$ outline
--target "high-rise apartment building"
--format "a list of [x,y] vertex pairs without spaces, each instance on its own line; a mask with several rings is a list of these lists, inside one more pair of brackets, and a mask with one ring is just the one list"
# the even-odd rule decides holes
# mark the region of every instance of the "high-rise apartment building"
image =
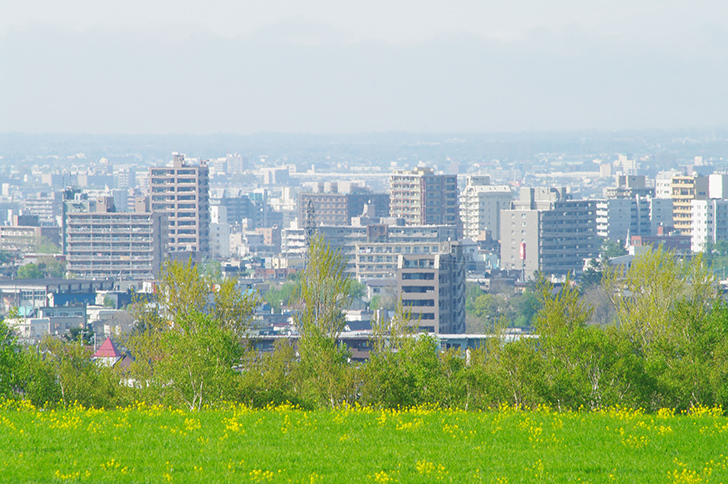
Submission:
[[653,235],[657,234],[659,230],[665,231],[667,229],[671,230],[673,222],[673,206],[671,198],[656,198],[658,197],[649,199],[649,205],[651,228],[651,234]]
[[361,216],[366,204],[371,206],[376,217],[388,217],[390,208],[390,196],[385,193],[360,192],[354,193],[317,193],[303,192],[299,194],[298,207],[299,224],[305,224],[309,202],[313,207],[314,225],[349,225],[353,217]]
[[692,200],[708,200],[709,188],[708,177],[688,175],[672,176],[671,185],[671,198],[673,202],[673,227],[681,233],[679,234],[690,236],[692,232]]
[[596,227],[597,235],[615,242],[626,243],[629,235],[651,235],[650,204],[651,198],[636,196],[632,198],[615,198],[596,201]]
[[463,235],[474,240],[484,231],[489,231],[494,239],[500,237],[500,216],[502,210],[509,209],[514,194],[508,185],[490,185],[490,177],[486,175],[466,176],[466,186],[460,196],[460,215],[463,226]]
[[411,310],[412,322],[418,324],[419,329],[437,333],[465,333],[465,265],[462,249],[459,243],[448,244],[448,251],[426,254],[400,254],[397,258],[397,292],[401,299],[403,306]]
[[149,189],[151,200],[151,208],[154,213],[166,216],[169,226],[169,251],[171,256],[188,255],[196,259],[208,256],[210,245],[209,227],[210,223],[209,202],[209,169],[203,161],[197,164],[188,163],[184,156],[175,153],[172,162],[166,166],[150,168]]
[[35,194],[29,195],[27,199],[23,202],[23,206],[29,215],[38,215],[41,225],[48,226],[53,225],[57,226],[63,222],[59,220],[62,213],[63,195],[62,191],[55,191],[53,192],[39,192]]
[[514,205],[515,209],[503,210],[501,217],[501,268],[508,270],[521,270],[527,278],[537,271],[550,274],[562,275],[583,269],[584,260],[596,257],[599,252],[600,242],[596,234],[596,200],[562,200],[566,192],[557,190],[540,190],[526,189],[521,191],[522,199]]
[[458,202],[457,175],[436,175],[430,167],[419,167],[411,171],[396,171],[391,175],[390,210],[390,216],[398,218],[403,218],[407,224],[422,225],[444,224],[451,225],[458,225]]
[[80,278],[95,279],[113,278],[139,280],[151,280],[156,277],[166,253],[166,240],[167,228],[163,215],[151,213],[146,199],[138,201],[135,212],[116,212],[111,197],[89,199],[78,193],[73,199],[64,201],[63,228],[62,226],[63,251],[66,256],[68,272]]
[[692,220],[691,245],[692,252],[700,252],[704,251],[708,243],[714,244],[719,241],[724,241],[728,240],[728,200],[716,199],[710,199],[708,200],[693,200],[691,204],[692,212],[691,216]]

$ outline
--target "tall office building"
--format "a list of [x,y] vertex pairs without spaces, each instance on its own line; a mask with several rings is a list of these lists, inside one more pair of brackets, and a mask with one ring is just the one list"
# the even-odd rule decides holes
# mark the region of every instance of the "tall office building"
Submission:
[[420,225],[433,225],[437,224],[458,225],[458,202],[457,175],[437,175],[429,167],[419,167],[411,171],[396,171],[391,175],[390,216],[398,218],[403,218],[407,224]]
[[511,188],[507,185],[490,185],[490,177],[486,175],[466,176],[466,186],[460,197],[460,214],[463,227],[463,235],[472,239],[477,239],[481,232],[488,230],[495,239],[500,238],[500,216],[502,210],[509,209],[513,196]]
[[154,213],[165,215],[169,225],[169,256],[189,256],[195,259],[200,259],[209,255],[210,242],[209,183],[209,171],[205,162],[190,164],[183,155],[175,153],[172,162],[165,167],[150,167],[150,186],[151,208]]

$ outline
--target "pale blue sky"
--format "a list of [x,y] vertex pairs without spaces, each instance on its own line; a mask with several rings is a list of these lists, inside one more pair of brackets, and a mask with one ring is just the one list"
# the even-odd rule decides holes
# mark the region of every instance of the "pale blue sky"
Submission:
[[365,2],[271,0],[254,2],[222,0],[194,1],[6,0],[0,3],[0,131],[120,133],[300,132],[421,131],[496,131],[697,127],[727,124],[728,98],[724,84],[728,71],[728,1],[621,0],[403,1],[369,0]]

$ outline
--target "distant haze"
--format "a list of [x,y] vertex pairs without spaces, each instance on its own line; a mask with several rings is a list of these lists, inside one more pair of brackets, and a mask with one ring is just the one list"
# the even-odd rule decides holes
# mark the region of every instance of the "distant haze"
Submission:
[[332,133],[399,131],[422,132],[462,132],[593,129],[684,128],[728,125],[728,1],[619,0],[586,2],[573,0],[489,2],[482,1],[366,1],[169,1],[7,0],[0,4],[0,132],[125,133],[244,133],[265,132]]

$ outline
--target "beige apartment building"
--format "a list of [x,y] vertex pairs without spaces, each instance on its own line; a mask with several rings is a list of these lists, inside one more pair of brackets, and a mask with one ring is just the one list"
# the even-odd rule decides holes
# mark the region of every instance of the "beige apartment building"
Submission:
[[407,224],[418,225],[457,225],[459,220],[458,205],[457,176],[453,175],[435,174],[431,168],[425,167],[419,167],[411,171],[395,171],[390,178],[391,187],[390,198],[390,216],[404,219]]
[[83,199],[83,195],[77,195],[73,200],[65,200],[62,232],[63,238],[63,251],[66,256],[67,271],[76,277],[101,280],[109,278],[135,280],[152,280],[157,276],[162,262],[166,254],[166,224],[162,215],[150,212],[145,198],[139,201],[134,212],[116,212],[111,197],[105,197],[91,200]]
[[196,164],[188,163],[183,155],[174,153],[173,160],[168,166],[150,168],[149,188],[152,212],[165,216],[168,223],[168,244],[170,257],[191,257],[198,260],[209,255],[210,250],[209,171],[204,161]]
[[682,175],[680,176],[673,176],[671,182],[671,196],[673,203],[673,225],[675,229],[679,231],[681,235],[692,236],[692,200],[707,200],[709,192],[709,178],[701,176]]

